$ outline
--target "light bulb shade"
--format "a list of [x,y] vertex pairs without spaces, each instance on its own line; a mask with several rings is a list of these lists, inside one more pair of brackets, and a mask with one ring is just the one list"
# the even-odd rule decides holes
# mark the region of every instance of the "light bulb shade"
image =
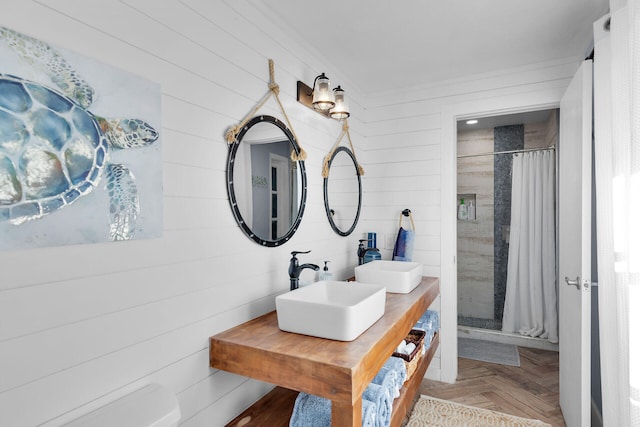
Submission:
[[335,106],[334,95],[330,88],[330,81],[328,77],[326,77],[324,73],[315,78],[313,93],[313,99],[312,104],[314,109],[321,110],[329,110]]
[[344,119],[349,117],[350,113],[347,105],[344,99],[344,91],[339,85],[334,89],[335,95],[335,105],[330,111],[330,116],[335,119]]

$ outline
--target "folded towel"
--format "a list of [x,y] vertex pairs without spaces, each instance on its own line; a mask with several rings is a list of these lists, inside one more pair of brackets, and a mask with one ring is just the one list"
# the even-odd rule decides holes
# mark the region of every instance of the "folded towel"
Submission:
[[413,329],[428,331],[436,329],[436,327],[431,320],[420,319],[414,326]]
[[383,366],[396,372],[398,381],[398,385],[399,384],[401,388],[407,377],[407,373],[406,366],[404,362],[401,358],[395,357],[391,357],[385,363],[385,365]]
[[421,320],[422,320],[430,324],[435,330],[439,329],[439,313],[435,311],[429,310],[428,310],[421,316]]
[[377,410],[376,406],[372,401],[366,400],[363,397],[362,402],[362,427],[376,427],[377,419]]
[[330,427],[331,423],[331,401],[327,399],[301,392],[297,397],[294,406],[292,415],[289,424],[290,427]]
[[[365,390],[362,395],[363,407],[363,413],[364,411],[364,405],[367,400],[374,403],[376,411],[376,420],[375,427],[385,427],[390,426],[392,406],[392,399],[387,388],[383,386],[373,383],[371,383]],[[364,417],[363,419],[363,426],[364,424]]]
[[[291,418],[289,424],[290,427],[331,427],[331,400],[301,392],[296,398]],[[364,394],[363,392],[362,407],[362,427],[375,427],[379,426],[377,417],[378,409],[373,401],[364,399]],[[373,396],[376,396],[375,391]]]
[[410,343],[406,345],[403,350],[403,353],[409,355],[415,350],[416,346],[416,344],[414,343]]
[[426,310],[416,324],[416,326],[427,328],[431,328],[436,330],[439,329],[439,316],[438,312],[430,310]]
[[430,325],[425,321],[423,319],[419,319],[413,327],[412,329],[421,330],[426,332],[429,328],[430,330]]
[[389,391],[389,395],[394,399],[399,397],[399,391],[401,384],[398,380],[398,375],[396,371],[392,369],[383,366],[381,369],[372,381],[372,383],[383,386]]
[[431,310],[427,310],[421,317],[414,326],[413,329],[421,330],[425,332],[425,338],[423,344],[423,348],[422,352],[425,353],[427,348],[429,348],[434,335],[439,329],[439,313]]
[[407,342],[404,340],[400,342],[396,349],[396,352],[401,353],[403,353],[406,346],[407,346]]

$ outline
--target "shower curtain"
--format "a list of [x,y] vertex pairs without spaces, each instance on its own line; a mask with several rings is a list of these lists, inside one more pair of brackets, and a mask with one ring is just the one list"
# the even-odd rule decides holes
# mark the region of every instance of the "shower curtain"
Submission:
[[553,150],[546,150],[517,154],[513,157],[512,185],[511,222],[507,271],[507,280],[502,331],[547,339],[553,343],[558,343],[558,324],[556,283],[555,216],[555,163]]

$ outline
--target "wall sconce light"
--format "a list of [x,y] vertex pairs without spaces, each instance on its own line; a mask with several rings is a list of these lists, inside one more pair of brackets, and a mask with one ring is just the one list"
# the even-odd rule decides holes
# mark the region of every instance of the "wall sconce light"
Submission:
[[332,90],[330,88],[330,79],[323,73],[315,78],[313,88],[300,81],[297,82],[297,101],[319,113],[327,117],[331,117],[339,120],[350,116],[347,105],[344,100],[344,90],[339,86]]
[[344,99],[344,90],[338,85],[334,90],[335,105],[330,111],[330,116],[333,118],[338,120],[348,118],[350,114],[348,107]]
[[314,81],[314,86],[312,90],[313,98],[312,105],[314,109],[324,111],[329,110],[335,106],[334,96],[330,88],[330,81],[328,77],[323,73],[316,77]]

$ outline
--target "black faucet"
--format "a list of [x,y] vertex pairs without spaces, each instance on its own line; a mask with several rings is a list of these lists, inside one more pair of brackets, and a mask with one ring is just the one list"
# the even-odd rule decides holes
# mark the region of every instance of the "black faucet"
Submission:
[[298,289],[299,285],[299,277],[302,270],[306,268],[312,269],[315,271],[319,271],[319,266],[315,264],[307,263],[300,265],[297,258],[297,254],[304,254],[312,252],[310,251],[303,252],[299,251],[292,251],[291,253],[292,257],[290,261],[288,272],[290,277],[290,290]]
[[358,257],[358,265],[363,265],[364,263],[364,258],[366,254],[367,253],[371,251],[371,252],[375,252],[379,253],[379,250],[376,248],[365,248],[363,242],[368,242],[372,240],[362,239],[360,239],[357,253]]

